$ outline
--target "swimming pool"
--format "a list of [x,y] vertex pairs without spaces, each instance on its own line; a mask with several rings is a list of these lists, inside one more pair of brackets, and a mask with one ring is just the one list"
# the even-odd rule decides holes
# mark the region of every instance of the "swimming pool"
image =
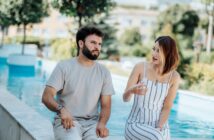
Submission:
[[[209,109],[199,108],[205,104],[201,104],[202,100],[193,96],[194,97],[184,94],[178,94],[171,112],[169,120],[171,129],[171,133],[172,137],[181,138],[214,138],[214,121],[212,115],[214,115],[213,111]],[[20,75],[15,73],[9,75],[8,66],[5,59],[0,58],[0,84],[8,90],[18,98],[33,108],[41,114],[46,117],[52,120],[54,113],[50,112],[41,102],[41,98],[45,83],[50,73],[50,71],[46,68],[50,66],[45,65],[45,67],[38,67],[36,70],[35,76],[28,76]],[[124,132],[125,122],[131,109],[132,102],[128,103],[123,103],[122,98],[122,93],[125,87],[126,82],[128,78],[121,77],[113,74],[113,83],[117,94],[113,96],[111,117],[108,123],[108,127],[110,128],[110,135],[123,135]],[[211,104],[214,105],[214,102],[208,100],[206,103],[207,108],[212,107]],[[193,104],[193,106],[190,105]]]

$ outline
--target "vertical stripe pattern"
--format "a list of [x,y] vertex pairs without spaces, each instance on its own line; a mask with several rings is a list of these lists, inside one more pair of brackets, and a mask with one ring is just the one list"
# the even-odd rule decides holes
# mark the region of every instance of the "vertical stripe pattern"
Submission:
[[146,62],[144,65],[144,75],[142,80],[140,81],[143,82],[147,87],[147,93],[144,95],[134,95],[134,102],[129,116],[126,124],[125,133],[125,139],[128,140],[170,140],[170,133],[169,129],[168,122],[163,126],[162,132],[155,128],[158,124],[160,118],[160,114],[163,106],[164,101],[168,93],[169,86],[169,82],[171,78],[171,74],[167,83],[162,83],[153,81],[146,78]]

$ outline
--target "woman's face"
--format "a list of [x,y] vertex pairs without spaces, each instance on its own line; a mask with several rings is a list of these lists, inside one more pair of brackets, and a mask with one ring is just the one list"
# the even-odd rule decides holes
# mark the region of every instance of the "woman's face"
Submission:
[[152,63],[156,65],[163,65],[164,63],[164,57],[163,52],[161,47],[160,47],[158,42],[157,41],[152,49]]

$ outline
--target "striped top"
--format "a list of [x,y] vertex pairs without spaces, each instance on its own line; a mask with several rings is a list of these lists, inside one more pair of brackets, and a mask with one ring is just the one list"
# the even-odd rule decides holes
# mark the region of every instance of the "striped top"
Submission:
[[[147,91],[145,95],[140,95],[134,94],[134,102],[132,108],[132,109],[128,118],[127,123],[136,123],[134,122],[146,124],[151,126],[156,127],[160,118],[160,114],[163,106],[164,101],[167,95],[169,88],[169,82],[172,76],[172,72],[170,75],[167,83],[163,83],[154,81],[147,79],[146,74],[146,63],[144,63],[144,68],[143,79],[140,81],[144,83],[147,88]],[[162,128],[164,128],[169,125],[167,124]]]

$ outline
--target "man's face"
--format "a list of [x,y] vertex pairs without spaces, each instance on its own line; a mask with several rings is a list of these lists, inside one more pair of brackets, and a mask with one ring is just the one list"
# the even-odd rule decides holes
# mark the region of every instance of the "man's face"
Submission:
[[82,52],[84,56],[85,56],[89,59],[92,60],[96,60],[98,57],[100,53],[102,41],[102,38],[98,36],[94,35],[88,35],[90,36],[86,37],[85,42],[83,44]]

